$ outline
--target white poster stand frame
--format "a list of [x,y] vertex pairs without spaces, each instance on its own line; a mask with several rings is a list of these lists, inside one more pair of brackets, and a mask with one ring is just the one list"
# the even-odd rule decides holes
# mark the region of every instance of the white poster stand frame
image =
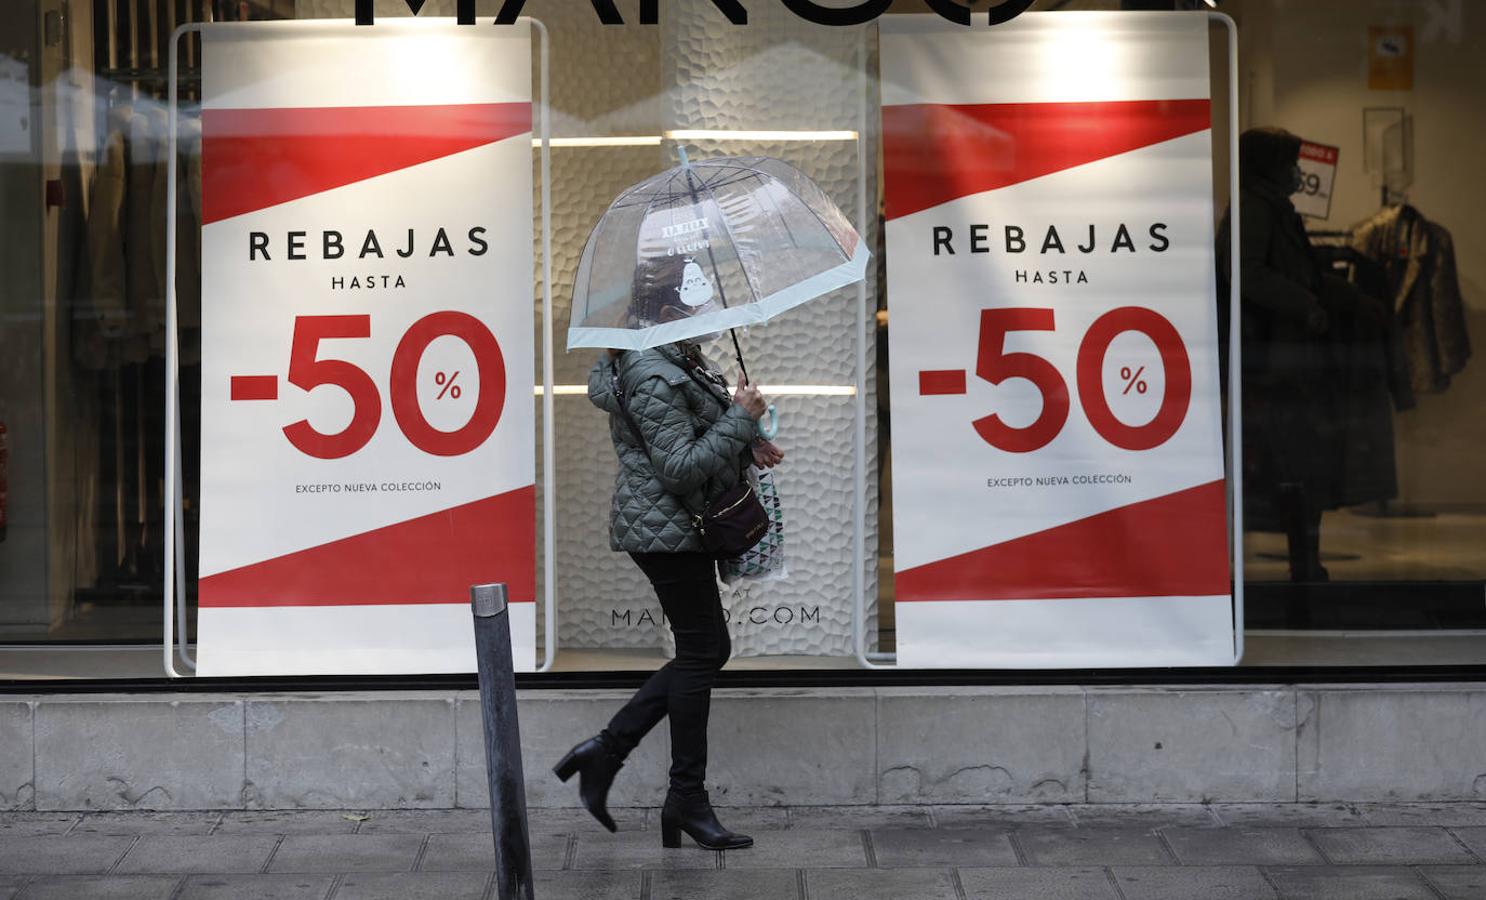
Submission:
[[[1234,649],[1232,665],[1238,665],[1244,654],[1244,618],[1241,405],[1240,270],[1231,264],[1229,316],[1227,489],[1230,518],[1230,544]],[[896,654],[869,652],[866,645],[865,546],[865,356],[867,320],[865,283],[858,288],[856,430],[853,631],[855,657],[861,667],[869,669],[896,668]],[[1228,55],[1230,260],[1240,260],[1239,157],[1239,99],[1238,44],[1236,23],[1224,13],[1208,12],[1206,18],[1225,27],[1228,39]],[[867,134],[871,92],[864,89],[859,134]],[[865,214],[865,186],[858,197],[858,217],[861,222]],[[865,150],[859,142],[859,166],[865,169]],[[863,71],[866,64],[865,37],[863,43]]]
[[[196,662],[187,649],[188,638],[185,584],[183,492],[181,474],[181,425],[179,405],[179,363],[176,270],[177,191],[178,179],[177,133],[180,38],[207,28],[236,27],[241,23],[186,23],[173,31],[169,51],[167,195],[166,234],[166,318],[165,463],[164,570],[162,655],[165,674],[172,679],[184,676],[175,666],[177,658],[186,669],[195,672]],[[539,39],[539,146],[541,189],[543,383],[543,465],[544,659],[536,672],[550,671],[556,659],[557,644],[555,560],[555,522],[556,508],[553,406],[553,342],[551,276],[549,74],[549,39],[547,27],[537,19],[520,17],[536,29]]]

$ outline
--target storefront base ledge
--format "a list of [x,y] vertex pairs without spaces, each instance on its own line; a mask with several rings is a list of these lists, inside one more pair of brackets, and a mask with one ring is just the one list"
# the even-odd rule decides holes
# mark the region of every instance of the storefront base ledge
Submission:
[[[712,708],[709,786],[719,805],[793,805],[1449,801],[1486,800],[1486,684],[1390,684],[1205,687],[1039,687],[735,689],[717,691]],[[362,692],[257,694],[12,695],[0,700],[0,808],[51,810],[132,809],[363,809],[480,807],[487,803],[477,694],[465,691]],[[549,770],[562,751],[601,727],[626,694],[614,691],[523,690],[520,714],[530,806],[575,806],[577,786],[560,784]],[[655,806],[663,795],[670,739],[662,723],[626,763],[610,797],[615,806]]]

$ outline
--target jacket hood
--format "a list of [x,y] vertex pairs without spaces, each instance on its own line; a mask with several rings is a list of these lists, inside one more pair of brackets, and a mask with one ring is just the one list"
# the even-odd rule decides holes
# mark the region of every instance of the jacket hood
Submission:
[[[612,381],[611,359],[605,352],[598,359],[590,371],[588,383],[588,395],[590,402],[607,413],[619,413],[618,399],[613,390]],[[616,365],[621,361],[615,360]]]
[[[683,364],[688,348],[687,342],[679,342],[639,351],[626,351],[616,360],[611,360],[625,383],[625,390],[632,390],[636,381],[656,372],[656,363],[679,367]],[[614,391],[610,356],[606,353],[600,355],[589,373],[588,394],[591,403],[607,413],[616,413],[620,412],[619,401]]]

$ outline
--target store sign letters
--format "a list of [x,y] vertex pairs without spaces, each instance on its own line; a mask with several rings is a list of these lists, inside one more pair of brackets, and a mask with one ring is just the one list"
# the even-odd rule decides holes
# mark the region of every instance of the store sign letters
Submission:
[[[850,7],[824,6],[812,0],[777,0],[795,15],[811,23],[832,26],[854,26],[873,21],[887,12],[893,0],[866,0]],[[972,8],[954,0],[926,0],[929,7],[940,17],[957,25],[972,25]],[[987,9],[985,20],[988,25],[1002,24],[1025,12],[1034,0],[1002,0]],[[748,11],[742,0],[710,0],[731,24],[748,25]],[[613,0],[589,0],[601,24],[622,26],[625,22]],[[493,23],[499,25],[514,24],[523,12],[527,0],[504,0]],[[659,0],[641,0],[639,25],[657,25],[659,20]],[[456,0],[456,17],[459,24],[475,24],[475,0]],[[373,0],[356,0],[355,11],[357,25],[374,24]],[[404,0],[412,14],[417,16],[427,0]]]

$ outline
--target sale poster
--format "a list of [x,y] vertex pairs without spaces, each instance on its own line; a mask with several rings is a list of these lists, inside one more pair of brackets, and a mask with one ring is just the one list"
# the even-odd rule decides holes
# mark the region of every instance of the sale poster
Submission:
[[1026,15],[991,29],[962,29],[924,17],[900,17],[882,25],[881,47],[892,430],[897,651],[900,666],[1044,668],[1227,665],[1234,652],[1217,343],[1207,18],[1193,15],[1060,12]]
[[1322,219],[1329,218],[1331,202],[1340,148],[1304,141],[1301,146],[1298,164],[1301,171],[1301,187],[1290,197],[1300,215]]
[[349,23],[290,22],[213,24],[203,29],[201,512],[198,671],[202,675],[472,672],[476,670],[468,588],[476,583],[506,583],[516,668],[530,671],[535,661],[535,541],[530,33],[528,27],[460,28],[451,20],[403,20],[360,29]]

